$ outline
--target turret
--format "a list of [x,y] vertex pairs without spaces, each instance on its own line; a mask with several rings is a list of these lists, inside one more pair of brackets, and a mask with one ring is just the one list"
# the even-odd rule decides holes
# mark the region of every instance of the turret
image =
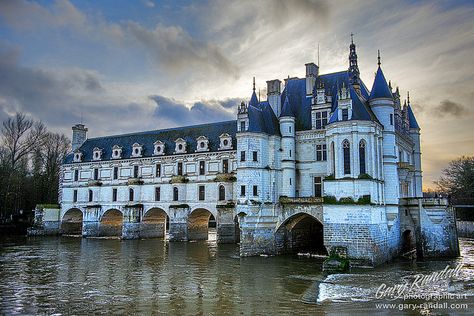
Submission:
[[82,124],[77,124],[72,127],[73,134],[72,135],[72,150],[73,152],[77,149],[86,141],[88,129]]
[[407,105],[407,112],[409,124],[409,132],[410,136],[414,143],[413,153],[414,175],[414,184],[413,191],[415,197],[422,197],[422,180],[421,157],[421,150],[420,129],[410,105],[409,92],[407,95],[408,104]]
[[289,197],[295,197],[296,187],[296,175],[295,152],[295,116],[290,104],[287,89],[281,115],[279,119],[281,136],[281,146],[282,152],[281,156],[282,162],[282,172],[283,176],[282,183],[282,195]]
[[360,72],[358,66],[357,59],[356,46],[353,41],[353,34],[351,34],[350,54],[349,55],[349,70],[348,68],[349,78],[350,84],[353,86],[356,91],[360,93]]
[[274,80],[268,81],[267,82],[267,99],[274,112],[277,117],[279,117],[281,112],[281,81],[277,79]]

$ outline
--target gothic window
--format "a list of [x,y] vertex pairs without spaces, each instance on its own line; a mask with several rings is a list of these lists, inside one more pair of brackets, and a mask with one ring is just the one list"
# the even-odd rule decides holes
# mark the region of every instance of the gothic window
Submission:
[[156,164],[156,177],[161,177],[161,164]]
[[348,140],[344,140],[342,144],[343,146],[343,160],[344,174],[349,174],[351,173],[350,162],[350,144]]
[[130,188],[129,191],[129,201],[134,201],[134,192],[133,188]]
[[161,191],[160,187],[155,187],[155,201],[160,201],[161,197]]
[[257,156],[258,155],[257,151],[253,151],[252,153],[253,157],[253,161],[256,162],[258,161]]
[[246,159],[245,155],[245,151],[241,151],[240,160],[242,162],[244,162]]
[[117,189],[115,188],[113,188],[112,197],[112,201],[115,201],[113,202],[117,201]]
[[348,109],[342,109],[342,119],[343,121],[347,121],[348,119]]
[[328,113],[327,111],[322,111],[324,112],[316,112],[316,129],[323,129],[327,125]]
[[241,121],[240,124],[240,131],[243,132],[246,130],[246,126],[245,121]]
[[393,125],[393,114],[390,114],[390,125]]
[[79,170],[75,170],[74,173],[74,181],[78,181],[79,175]]
[[327,159],[327,153],[326,144],[322,144],[320,145],[316,145],[316,160],[319,161],[326,161]]
[[99,176],[99,169],[97,168],[94,169],[94,174],[93,178],[94,180],[98,180]]
[[177,165],[177,175],[183,175],[183,164],[182,162],[178,162]]
[[246,190],[245,185],[241,185],[240,196],[244,197],[246,193]]
[[222,185],[220,185],[219,188],[219,201],[221,201],[225,200],[225,187]]
[[173,190],[173,201],[178,201],[179,197],[179,192],[177,187],[174,187]]
[[77,190],[74,190],[73,193],[73,202],[77,202],[77,198],[78,194],[77,195]]
[[322,177],[314,177],[314,196],[317,197],[321,197],[322,195]]
[[118,179],[118,167],[114,167],[113,170],[113,177],[114,181],[116,179]]
[[205,161],[200,161],[199,164],[199,175],[204,175],[205,173]]
[[134,167],[133,172],[133,176],[134,178],[138,178],[139,176],[139,166],[137,165],[135,166]]
[[88,198],[89,202],[92,202],[93,200],[93,191],[91,190],[88,191],[89,195]]
[[228,159],[223,159],[223,165],[222,172],[224,173],[228,173],[229,171],[229,164]]
[[200,201],[204,201],[205,199],[205,186],[201,185],[200,187],[199,185],[199,199]]
[[254,185],[253,188],[253,196],[258,196],[258,186]]
[[359,156],[360,170],[360,174],[365,174],[366,172],[366,145],[364,140],[361,140],[359,144]]

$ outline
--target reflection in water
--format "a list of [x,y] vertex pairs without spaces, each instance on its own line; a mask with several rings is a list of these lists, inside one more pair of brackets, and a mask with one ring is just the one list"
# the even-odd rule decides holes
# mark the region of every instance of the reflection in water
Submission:
[[[0,242],[0,314],[82,314],[86,313],[169,314],[295,314],[375,312],[374,292],[381,283],[396,285],[405,276],[441,270],[448,264],[464,261],[463,280],[452,284],[449,291],[457,291],[470,295],[467,302],[472,304],[474,268],[474,241],[462,240],[463,258],[451,261],[412,262],[398,262],[373,269],[355,270],[348,274],[325,275],[321,271],[321,264],[314,259],[285,256],[238,258],[238,245],[217,245],[214,237],[207,241],[170,243],[163,239],[132,240],[64,238],[18,238]],[[468,312],[459,309],[457,313]],[[392,311],[386,310],[387,315]]]

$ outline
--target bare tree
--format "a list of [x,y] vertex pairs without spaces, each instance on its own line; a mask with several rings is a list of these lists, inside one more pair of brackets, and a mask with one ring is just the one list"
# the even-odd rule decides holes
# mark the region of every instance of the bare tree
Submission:
[[462,157],[450,162],[447,168],[443,170],[443,174],[436,183],[440,191],[449,194],[454,197],[459,198],[474,198],[474,157]]

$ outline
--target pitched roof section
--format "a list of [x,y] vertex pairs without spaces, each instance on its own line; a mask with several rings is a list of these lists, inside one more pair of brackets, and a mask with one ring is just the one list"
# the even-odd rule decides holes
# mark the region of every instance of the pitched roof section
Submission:
[[[137,143],[143,145],[142,157],[153,157],[154,147],[154,142],[159,140],[165,144],[165,155],[172,155],[175,149],[175,140],[182,137],[187,143],[187,153],[194,153],[196,149],[197,143],[196,139],[200,136],[206,136],[209,140],[209,151],[212,152],[218,151],[220,140],[219,136],[226,133],[232,136],[233,148],[236,149],[236,120],[190,126],[142,132],[127,134],[87,139],[79,149],[83,154],[83,162],[91,161],[93,148],[97,147],[103,149],[102,161],[111,159],[112,147],[117,145],[122,147],[122,159],[127,159],[131,157],[132,149],[132,144]],[[72,163],[74,157],[70,155],[65,158],[65,163]]]
[[414,114],[412,110],[410,105],[408,105],[408,114],[409,124],[409,128],[420,129],[419,125],[418,124]]
[[253,91],[249,104],[254,106],[258,106],[259,102],[256,95],[255,91]]
[[251,132],[262,133],[266,133],[272,135],[280,135],[279,122],[272,109],[268,101],[260,102],[257,106],[250,105],[248,106],[249,126],[248,131]]
[[281,112],[280,117],[295,117],[295,115],[289,101],[288,94],[285,95],[285,100],[284,100]]
[[377,71],[371,92],[369,98],[369,100],[381,98],[393,99],[393,97],[392,92],[391,92],[380,66],[379,66]]

